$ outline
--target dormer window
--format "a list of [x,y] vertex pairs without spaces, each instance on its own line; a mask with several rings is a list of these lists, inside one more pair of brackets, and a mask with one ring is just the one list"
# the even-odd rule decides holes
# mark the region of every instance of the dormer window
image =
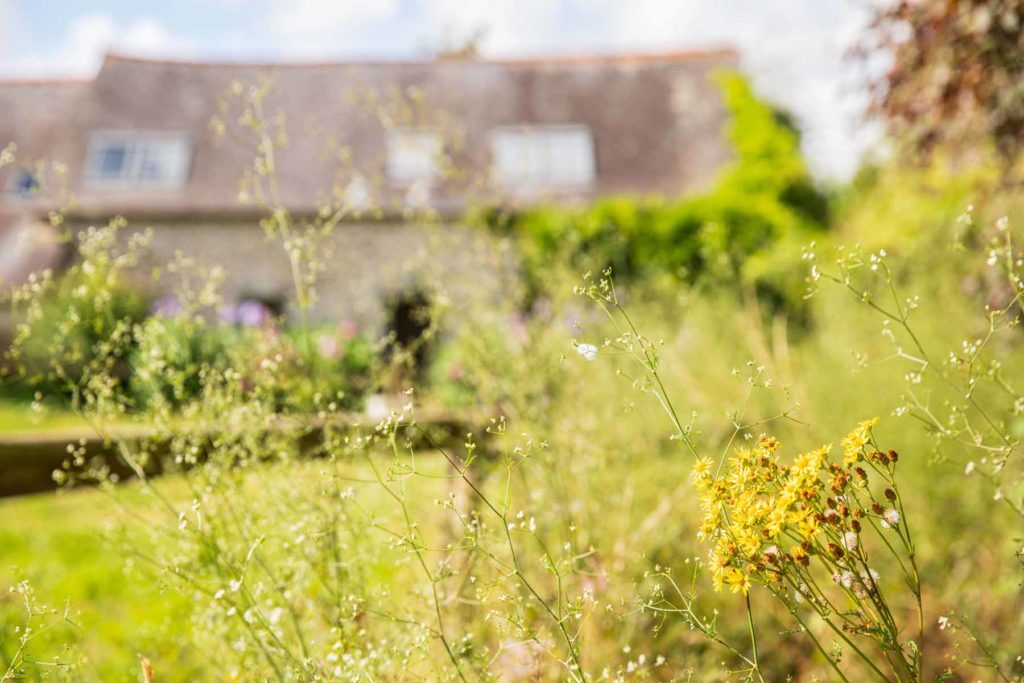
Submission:
[[103,187],[166,188],[171,189],[183,186],[187,178],[191,154],[191,141],[187,134],[175,132],[103,131],[92,134],[90,139],[86,164],[86,180],[92,186]]
[[596,175],[593,139],[589,129],[582,125],[539,125],[535,126],[504,127],[497,129],[492,133],[492,149],[494,174],[499,183],[507,187],[520,188],[567,187],[576,188],[592,184]]
[[387,173],[390,180],[396,184],[409,185],[419,182],[431,182],[439,173],[439,163],[443,149],[442,137],[435,132],[407,129],[396,129],[387,132]]

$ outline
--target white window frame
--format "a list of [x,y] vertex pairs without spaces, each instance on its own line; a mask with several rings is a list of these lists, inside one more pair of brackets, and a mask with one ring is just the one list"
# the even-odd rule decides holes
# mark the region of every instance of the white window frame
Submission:
[[[595,183],[597,171],[594,138],[588,126],[581,124],[538,124],[534,125],[504,126],[493,129],[491,135],[492,172],[499,185],[513,189],[536,190],[548,188],[561,189],[583,189]],[[557,148],[567,143],[577,147],[574,159],[567,156],[569,151]]]
[[406,186],[419,182],[433,182],[440,173],[439,163],[444,150],[444,143],[441,135],[436,130],[415,128],[395,128],[386,131],[386,169],[389,180],[394,184]]
[[[178,131],[112,130],[99,130],[91,133],[87,150],[85,170],[87,185],[94,187],[176,189],[185,185],[190,171],[193,147],[191,137],[186,133]],[[102,170],[102,155],[104,151],[116,145],[124,146],[124,160],[121,169],[114,173]],[[167,168],[166,174],[157,176],[147,174],[147,164],[156,154],[172,154],[161,161]]]

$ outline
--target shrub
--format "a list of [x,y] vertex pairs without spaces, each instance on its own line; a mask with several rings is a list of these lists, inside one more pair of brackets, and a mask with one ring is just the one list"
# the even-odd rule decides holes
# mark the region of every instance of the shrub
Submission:
[[137,326],[138,345],[131,355],[134,371],[130,384],[140,409],[152,411],[164,406],[174,409],[199,398],[203,389],[204,374],[232,369],[239,373],[246,387],[254,387],[261,382],[260,374],[275,373],[274,401],[280,410],[311,415],[318,411],[320,402],[334,402],[347,408],[359,408],[364,395],[373,385],[379,354],[365,337],[344,329],[325,328],[306,330],[295,328],[280,329],[269,320],[259,327],[243,327],[220,322],[210,323],[201,315],[155,315]]
[[94,381],[111,382],[111,391],[129,381],[128,355],[134,344],[131,328],[146,315],[147,302],[136,283],[130,282],[129,269],[137,264],[140,251],[147,238],[145,234],[135,237],[126,245],[118,245],[117,236],[123,221],[114,221],[106,230],[89,229],[78,237],[78,247],[83,259],[73,265],[57,280],[49,271],[33,277],[28,284],[11,294],[20,322],[0,373],[24,378],[28,384],[59,393],[78,401],[83,387]]

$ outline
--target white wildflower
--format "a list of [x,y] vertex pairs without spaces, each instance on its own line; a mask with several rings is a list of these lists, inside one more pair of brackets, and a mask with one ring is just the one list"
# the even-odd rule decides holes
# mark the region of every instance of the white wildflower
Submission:
[[598,349],[595,345],[587,343],[581,343],[576,346],[576,350],[578,354],[588,361],[592,361],[596,360]]
[[834,582],[848,589],[852,587],[856,577],[851,571],[844,571],[840,574],[836,573],[833,577]]
[[882,577],[881,576],[878,571],[874,570],[872,567],[868,567],[866,572],[861,568],[860,575],[860,580],[866,584],[877,584]]

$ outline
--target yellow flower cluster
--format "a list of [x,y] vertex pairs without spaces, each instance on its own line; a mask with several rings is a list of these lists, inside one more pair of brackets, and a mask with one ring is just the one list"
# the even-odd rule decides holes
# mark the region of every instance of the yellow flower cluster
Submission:
[[[728,586],[733,592],[745,594],[752,583],[770,584],[799,576],[814,555],[825,555],[834,565],[855,544],[861,529],[860,519],[873,514],[859,506],[860,497],[868,498],[866,471],[856,463],[873,455],[866,452],[877,418],[862,422],[842,440],[843,465],[830,461],[831,444],[797,456],[789,466],[781,462],[778,453],[781,444],[773,437],[761,437],[752,448],[741,448],[726,462],[722,476],[715,477],[711,459],[699,458],[692,474],[700,499],[703,515],[698,535],[711,545],[710,566],[716,591]],[[859,497],[854,489],[863,492]]]
[[856,429],[855,429],[842,440],[841,445],[843,451],[844,465],[849,467],[860,461],[863,448],[868,442],[870,438],[870,429],[878,423],[878,418],[873,418],[861,422]]

